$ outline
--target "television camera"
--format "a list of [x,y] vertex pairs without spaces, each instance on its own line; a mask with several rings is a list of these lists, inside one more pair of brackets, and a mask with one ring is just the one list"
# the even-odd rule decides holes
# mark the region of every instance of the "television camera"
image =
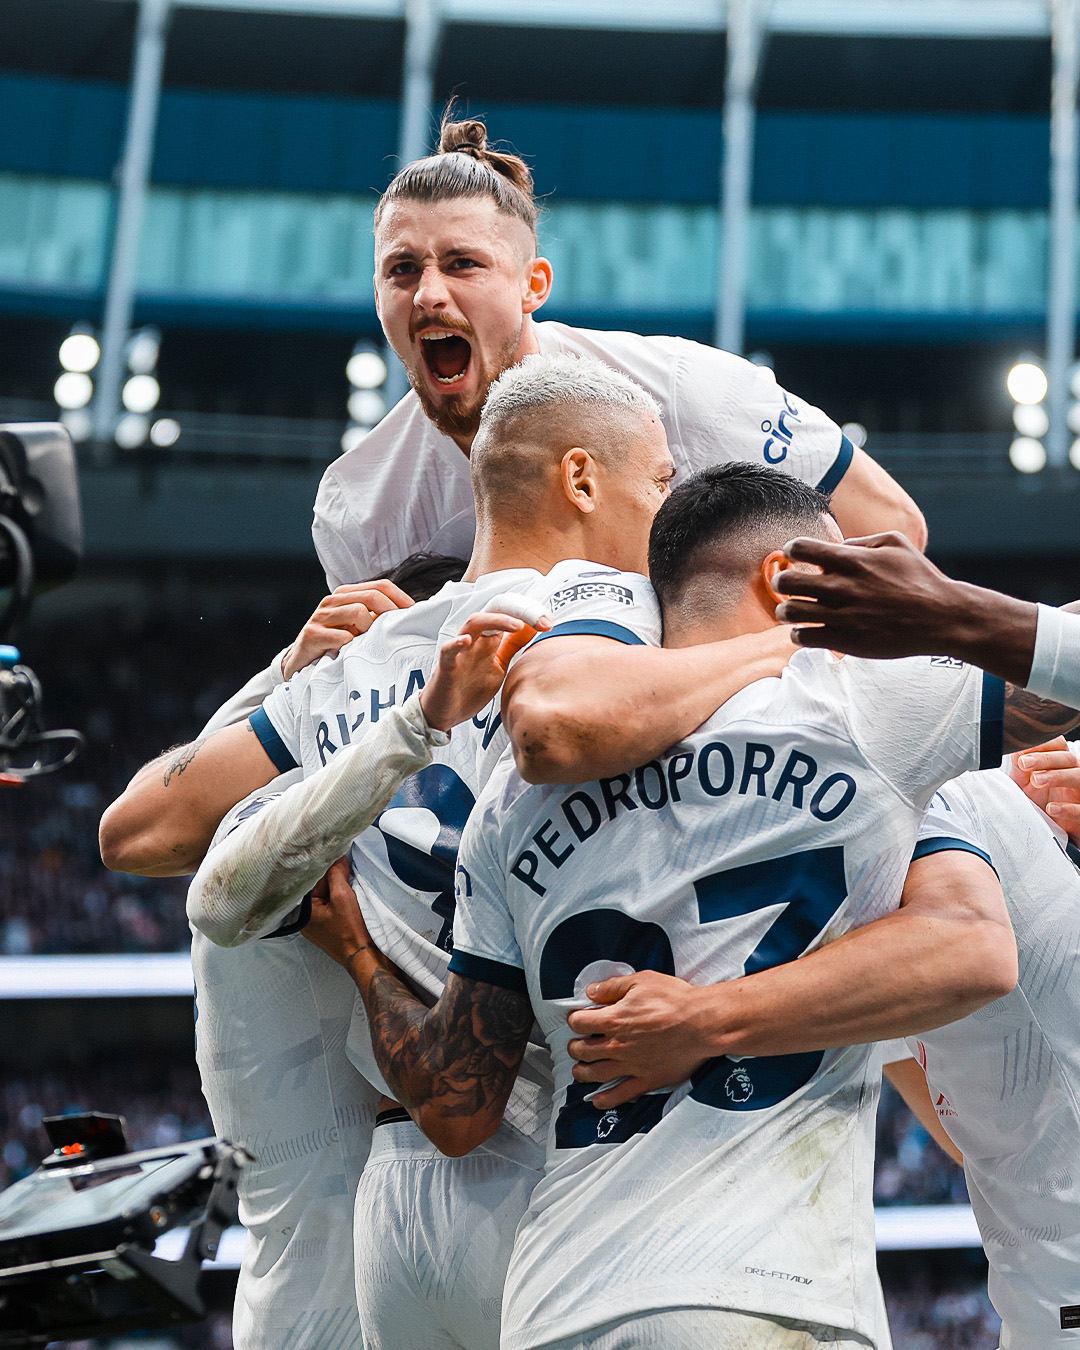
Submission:
[[43,1123],[54,1150],[35,1171],[0,1194],[0,1348],[42,1347],[52,1342],[178,1325],[207,1315],[200,1288],[202,1261],[215,1255],[222,1231],[237,1219],[236,1187],[240,1171],[250,1157],[241,1147],[213,1138],[135,1152],[128,1149],[122,1116],[90,1114],[46,1118]]
[[18,622],[28,614],[33,595],[64,583],[74,575],[82,554],[82,527],[75,457],[70,439],[64,427],[56,423],[0,424],[0,784],[17,785],[29,778],[54,771],[72,763],[85,741],[75,730],[44,730],[41,683],[8,640]]

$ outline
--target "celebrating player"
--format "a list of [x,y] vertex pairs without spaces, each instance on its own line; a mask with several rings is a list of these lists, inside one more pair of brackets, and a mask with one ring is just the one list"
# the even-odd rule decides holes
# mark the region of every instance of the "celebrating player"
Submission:
[[[1065,851],[1065,833],[1024,797],[1005,773],[970,774],[947,785],[934,798],[921,831],[915,855],[953,850],[984,858],[1000,877],[1019,951],[1018,987],[983,1013],[910,1039],[906,1048],[916,1058],[893,1064],[890,1076],[912,1104],[912,1085],[962,1153],[968,1187],[989,1263],[989,1295],[1002,1320],[1002,1350],[1037,1350],[1070,1343],[1080,1322],[1080,1186],[1074,1174],[1080,1148],[1080,1062],[1074,1030],[1080,1020],[1080,994],[1070,976],[1080,944],[1080,877]],[[1053,753],[1077,762],[1068,750]],[[891,1057],[906,1053],[900,1043]]]
[[[768,968],[896,908],[923,808],[937,785],[963,768],[1000,759],[1000,684],[956,664],[879,667],[822,657],[743,691],[670,752],[632,772],[562,791],[525,785],[507,759],[496,769],[466,829],[459,868],[455,944],[446,991],[434,1009],[426,1009],[372,950],[360,919],[326,943],[349,966],[368,1005],[378,1065],[416,1119],[449,1152],[465,1151],[496,1130],[531,1018],[530,1003],[556,1057],[556,1112],[545,1170],[521,1227],[506,1283],[504,1347],[679,1345],[714,1340],[750,1345],[785,1328],[791,1345],[887,1344],[874,1274],[868,1155],[876,1072],[866,1047],[747,1059],[718,1053],[677,1090],[600,1112],[571,1073],[567,1013],[587,1003],[586,988],[604,975],[646,967],[706,983]],[[699,474],[664,507],[654,530],[669,541],[664,639],[676,647],[774,623],[772,579],[786,564],[779,547],[795,522],[829,536],[824,501],[815,493],[746,465]],[[1016,965],[1007,923],[1000,923],[992,967],[959,944],[944,978],[962,1010],[1012,987]]]
[[[388,803],[396,785],[421,764],[381,729],[384,720],[408,720],[442,639],[498,592],[530,586],[545,598],[562,641],[579,641],[583,630],[602,648],[615,648],[620,686],[583,689],[577,716],[601,755],[608,737],[630,733],[659,749],[692,727],[741,683],[779,669],[791,651],[781,631],[688,652],[664,652],[637,637],[638,593],[647,595],[649,642],[658,642],[659,628],[643,568],[651,517],[666,494],[673,466],[654,403],[639,387],[601,363],[561,356],[531,358],[504,375],[489,397],[472,457],[480,524],[468,581],[449,584],[432,601],[383,615],[367,634],[283,684],[245,728],[231,728],[181,753],[186,769],[177,777],[159,762],[144,769],[103,820],[103,843],[110,862],[128,867],[178,870],[200,856],[221,812],[295,762],[313,776],[220,842],[193,891],[193,917],[220,939],[231,941],[267,930],[364,822],[356,813],[388,808],[351,850],[361,898],[380,941],[433,998],[444,983],[457,838],[488,768],[505,741],[495,707],[472,722]],[[449,1172],[412,1124],[391,1118],[376,1133],[375,1154],[357,1198],[357,1270],[365,1343],[374,1347],[450,1342],[472,1348],[498,1343],[497,1307],[512,1235],[543,1156],[539,1141],[550,1100],[550,1082],[539,1065],[511,1108],[509,1123],[486,1151]],[[419,1251],[405,1248],[395,1216],[406,1193],[425,1235]],[[382,1086],[363,1021],[349,1040],[367,1079]],[[391,754],[380,777],[369,774],[364,737],[377,733]],[[424,1262],[447,1273],[445,1283],[423,1276]],[[611,723],[612,708],[626,710],[626,725]],[[574,552],[600,562],[560,562]],[[666,688],[664,707],[655,706],[656,687]]]
[[[467,556],[473,539],[475,513],[468,460],[482,404],[494,378],[529,352],[592,354],[651,390],[663,412],[676,464],[681,474],[724,457],[763,462],[834,491],[835,508],[849,533],[891,528],[905,531],[921,547],[926,538],[923,517],[905,492],[816,408],[780,388],[770,372],[730,354],[680,339],[595,332],[535,320],[552,284],[550,264],[537,256],[536,209],[530,173],[521,159],[489,149],[482,122],[445,122],[438,152],[399,172],[380,202],[376,224],[376,301],[387,339],[404,363],[413,389],[363,442],[328,469],[318,495],[312,533],[333,593],[312,625],[321,639],[340,633],[342,643],[399,600],[389,591],[369,604],[355,588],[419,549]],[[306,659],[303,640],[276,658],[210,721],[202,735],[243,722]],[[249,1345],[271,1350],[269,1328],[252,1321]],[[283,1177],[291,1163],[283,1155],[278,1171]]]

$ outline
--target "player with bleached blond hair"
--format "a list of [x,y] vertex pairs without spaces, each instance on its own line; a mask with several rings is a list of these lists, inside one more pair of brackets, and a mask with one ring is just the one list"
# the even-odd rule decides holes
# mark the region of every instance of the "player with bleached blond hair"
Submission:
[[[657,752],[701,720],[705,707],[755,674],[780,668],[789,653],[783,632],[684,653],[663,651],[644,568],[650,522],[668,490],[673,464],[655,402],[627,377],[598,362],[566,354],[528,359],[503,374],[490,393],[472,455],[479,530],[469,570],[426,603],[384,614],[365,634],[278,687],[243,726],[229,727],[187,752],[182,776],[148,765],[106,815],[102,833],[111,859],[135,871],[185,865],[202,856],[223,814],[281,772],[300,766],[305,776],[219,841],[206,857],[189,895],[189,915],[216,943],[239,944],[241,960],[339,853],[348,850],[357,896],[382,946],[432,999],[442,990],[449,954],[457,839],[505,738],[497,703],[484,708],[440,747],[425,732],[417,701],[426,700],[437,651],[469,617],[509,590],[542,601],[553,626],[540,640],[613,648],[619,686],[583,691],[572,734],[594,754],[629,732],[648,753]],[[504,1127],[482,1150],[451,1162],[439,1155],[396,1101],[386,1101],[356,1200],[356,1273],[362,1335],[368,1350],[425,1346],[481,1350],[498,1345],[502,1276],[518,1220],[539,1174],[551,1090],[545,1052],[534,1046]],[[374,1088],[387,1094],[362,1015],[348,1036],[353,1062]]]

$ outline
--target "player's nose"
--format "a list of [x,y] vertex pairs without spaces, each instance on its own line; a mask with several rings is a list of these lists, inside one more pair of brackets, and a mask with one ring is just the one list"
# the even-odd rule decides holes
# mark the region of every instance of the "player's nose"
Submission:
[[430,312],[446,309],[450,302],[449,290],[441,270],[436,266],[424,267],[414,293],[414,304],[417,308]]

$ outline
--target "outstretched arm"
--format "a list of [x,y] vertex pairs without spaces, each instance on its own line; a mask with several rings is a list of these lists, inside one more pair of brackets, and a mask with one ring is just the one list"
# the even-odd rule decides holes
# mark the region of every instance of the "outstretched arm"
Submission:
[[894,532],[838,543],[806,538],[791,540],[785,550],[789,559],[822,568],[820,575],[804,569],[789,569],[776,577],[776,589],[789,597],[776,611],[782,622],[798,624],[793,639],[802,646],[825,647],[859,656],[885,659],[916,655],[953,655],[1021,686],[1028,681],[1035,646],[1037,606],[949,578],[899,534]]
[[432,746],[445,744],[450,728],[474,716],[495,697],[513,654],[537,631],[511,615],[487,612],[470,616],[457,638],[445,644],[426,688],[401,707],[390,709],[361,740],[340,750],[322,769],[284,791],[247,826],[222,840],[204,860],[188,892],[187,913],[193,925],[219,945],[233,947],[271,930],[385,807],[404,780],[430,763]]
[[602,1083],[624,1075],[629,1080],[595,1098],[596,1107],[604,1110],[652,1090],[684,1081],[707,1059],[719,1055],[774,1055],[803,1052],[912,1035],[951,1022],[1010,992],[1017,979],[1016,947],[1001,886],[991,867],[971,852],[950,851],[931,854],[910,864],[900,909],[795,961],[739,979],[701,987],[650,970],[589,986],[587,996],[604,1007],[573,1012],[568,1021],[578,1038],[569,1045],[579,1082]]
[[141,768],[124,791],[104,812],[99,827],[99,845],[103,862],[112,870],[151,876],[182,876],[195,871],[224,815],[248,794],[270,782],[278,772],[247,719],[216,732],[207,739],[176,748]]
[[312,916],[303,934],[351,973],[367,1009],[375,1058],[388,1086],[426,1136],[445,1154],[459,1157],[480,1145],[497,1130],[524,1054],[534,1015],[526,995],[452,973],[438,1002],[430,1009],[418,998],[395,967],[375,950],[363,921],[344,863],[337,863],[313,896]]
[[502,699],[502,713],[519,773],[531,783],[577,783],[624,772],[657,757],[704,722],[726,700],[755,680],[780,674],[794,650],[785,627],[680,650],[631,645],[601,636],[561,636],[538,644],[523,654],[508,676]]

